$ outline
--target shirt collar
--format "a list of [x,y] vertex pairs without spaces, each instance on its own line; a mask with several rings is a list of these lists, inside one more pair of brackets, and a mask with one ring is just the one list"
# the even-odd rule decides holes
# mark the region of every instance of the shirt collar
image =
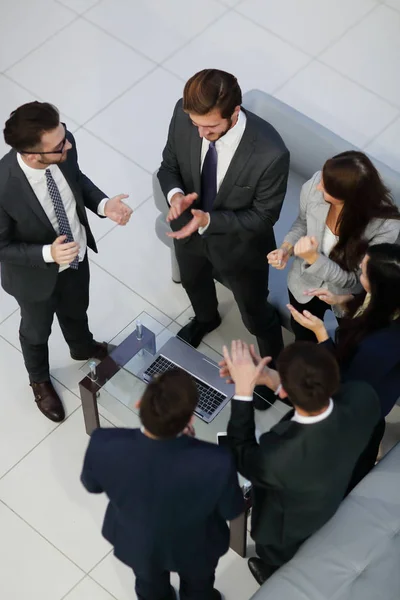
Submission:
[[[17,161],[20,167],[28,179],[29,181],[38,182],[42,181],[45,177],[45,173],[46,169],[35,169],[26,164],[23,159],[20,153],[17,153]],[[52,167],[54,167],[57,165],[49,165],[50,171],[52,171]]]
[[329,417],[332,412],[334,407],[334,402],[330,398],[329,405],[326,410],[318,415],[314,416],[306,416],[300,415],[296,410],[294,415],[291,420],[298,423],[303,424],[313,424],[321,421]]
[[226,145],[224,146],[234,147],[243,134],[246,124],[246,116],[244,112],[240,109],[237,121],[233,127],[229,129],[227,133],[219,139],[216,143]]

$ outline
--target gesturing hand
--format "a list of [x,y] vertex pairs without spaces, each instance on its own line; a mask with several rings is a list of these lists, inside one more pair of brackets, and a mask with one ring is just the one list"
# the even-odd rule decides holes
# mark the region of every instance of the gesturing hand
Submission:
[[295,244],[294,249],[294,255],[299,257],[303,259],[307,263],[311,264],[317,260],[318,256],[318,240],[313,236],[304,236]]
[[346,305],[349,301],[353,299],[353,295],[339,295],[333,293],[327,289],[321,288],[316,289],[312,289],[308,290],[303,293],[308,296],[316,297],[330,305]]
[[75,241],[71,242],[65,243],[67,236],[63,235],[56,238],[56,239],[51,246],[51,255],[54,261],[55,262],[60,265],[68,265],[75,259],[79,252],[79,245]]
[[198,193],[191,193],[186,195],[179,193],[174,194],[170,202],[170,209],[166,219],[168,223],[177,218],[188,208],[189,208],[198,197]]
[[167,235],[174,239],[182,239],[188,237],[197,231],[201,227],[205,227],[209,222],[209,214],[201,210],[192,209],[191,211],[193,218],[183,228],[176,232],[168,232]]
[[281,248],[273,251],[268,254],[267,257],[269,265],[279,270],[283,270],[286,266],[290,257],[290,254],[287,248]]
[[[267,366],[272,359],[271,357],[266,357],[264,363],[264,367],[257,379],[256,385],[264,385],[275,392],[280,384],[280,377],[276,370],[272,369]],[[219,362],[220,370],[220,377],[226,380],[227,383],[233,383],[233,381],[226,360],[224,359]],[[252,343],[249,348],[254,365],[257,366],[261,363],[262,359],[255,349],[254,345]]]
[[128,222],[133,211],[129,206],[125,204],[122,200],[128,198],[129,196],[125,194],[120,194],[108,200],[105,205],[104,209],[104,213],[106,217],[120,225],[126,225]]
[[318,342],[324,341],[329,338],[328,334],[323,321],[305,309],[302,313],[295,309],[292,305],[288,304],[287,306],[294,320],[301,325],[307,329],[313,331],[317,338]]
[[235,384],[235,392],[237,395],[252,396],[255,387],[264,368],[271,359],[269,357],[261,359],[256,365],[250,351],[248,345],[240,340],[231,342],[231,354],[226,346],[223,347],[223,353],[227,369],[231,377]]

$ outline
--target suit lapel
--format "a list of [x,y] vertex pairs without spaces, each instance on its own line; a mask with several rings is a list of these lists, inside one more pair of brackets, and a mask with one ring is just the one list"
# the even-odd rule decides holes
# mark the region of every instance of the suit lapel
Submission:
[[[33,190],[21,168],[19,167],[15,154],[14,163],[11,168],[12,181],[11,182],[11,193],[17,198],[23,198],[34,213],[46,227],[46,228],[51,230],[52,234],[55,231],[43,208]],[[22,188],[22,194],[20,193]]]
[[214,207],[217,208],[221,206],[235,184],[242,170],[243,170],[254,151],[256,134],[252,126],[251,120],[247,114],[247,119],[246,127],[238,147],[231,161],[225,176],[222,182],[214,203]]
[[196,127],[192,127],[191,133],[190,154],[190,159],[191,169],[193,181],[193,190],[187,190],[187,193],[192,192],[196,192],[200,198],[201,188],[201,179],[200,175],[201,165],[201,154],[202,140],[199,135]]

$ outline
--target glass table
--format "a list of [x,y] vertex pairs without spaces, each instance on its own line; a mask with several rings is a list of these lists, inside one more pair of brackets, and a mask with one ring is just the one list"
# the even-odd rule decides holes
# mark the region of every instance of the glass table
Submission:
[[[98,364],[93,362],[85,364],[82,368],[82,379],[79,384],[86,431],[90,435],[95,428],[100,427],[100,414],[116,426],[136,428],[140,426],[139,411],[136,405],[144,391],[146,384],[138,375],[151,364],[155,353],[172,337],[176,335],[180,327],[174,322],[166,327],[148,314],[142,312],[135,323],[133,322],[115,338],[111,342],[114,347],[109,356]],[[213,443],[217,442],[217,433],[226,431],[230,413],[229,404],[208,424],[195,416],[194,427],[198,438]],[[256,411],[256,426],[258,435],[268,430],[279,421],[289,408],[278,401],[266,411]],[[247,513],[231,523],[231,547],[241,555],[245,557],[247,518]],[[218,362],[222,356],[203,343],[198,349],[213,361]]]

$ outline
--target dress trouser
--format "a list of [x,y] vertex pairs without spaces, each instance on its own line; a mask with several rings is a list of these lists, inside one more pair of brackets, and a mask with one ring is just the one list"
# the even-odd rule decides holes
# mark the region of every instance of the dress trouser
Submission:
[[59,273],[54,291],[49,298],[38,302],[28,302],[21,298],[16,298],[20,308],[21,318],[19,334],[22,351],[26,368],[31,382],[39,383],[50,380],[48,340],[51,332],[54,314],[56,314],[64,337],[71,351],[78,354],[85,354],[91,351],[93,343],[93,336],[88,327],[87,311],[89,302],[89,282],[90,278],[87,254],[76,270],[69,268]]
[[[273,306],[267,301],[268,293],[268,264],[260,268],[240,270],[236,273],[219,273],[232,292],[240,311],[243,322],[250,333],[256,336],[261,356],[271,356],[276,359],[283,348],[283,340],[279,315]],[[185,244],[175,243],[176,256],[179,266],[182,284],[189,298],[198,321],[206,323],[214,320],[217,313],[218,303],[214,279],[214,267],[207,253],[205,241],[197,239]]]
[[[300,312],[306,310],[310,312],[315,316],[323,320],[327,310],[331,310],[330,306],[317,297],[312,297],[306,304],[300,304],[289,290],[288,291],[291,305]],[[317,342],[316,337],[313,331],[309,330],[298,323],[291,316],[291,325],[296,341],[306,341]]]
[[[165,572],[152,573],[145,576],[135,573],[136,577],[136,584],[135,588],[138,600],[175,600],[175,596],[170,584],[170,572],[164,571]],[[215,576],[215,570],[207,575],[200,575],[193,573],[179,573],[180,581],[180,600],[212,600],[212,594],[214,586]]]

